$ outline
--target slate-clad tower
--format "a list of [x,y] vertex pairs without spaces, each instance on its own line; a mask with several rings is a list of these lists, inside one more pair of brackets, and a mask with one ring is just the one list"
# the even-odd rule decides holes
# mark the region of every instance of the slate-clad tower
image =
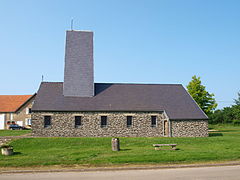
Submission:
[[72,30],[66,32],[66,36],[65,59],[64,79],[63,90],[63,96],[88,97],[94,97],[94,78],[93,55],[93,32],[89,31],[78,31]]

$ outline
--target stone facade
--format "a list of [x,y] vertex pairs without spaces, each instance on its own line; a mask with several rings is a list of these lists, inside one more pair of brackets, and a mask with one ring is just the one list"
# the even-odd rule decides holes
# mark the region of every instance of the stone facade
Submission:
[[[208,124],[207,120],[183,120],[169,121],[166,116],[164,112],[32,112],[32,132],[34,136],[59,137],[161,137],[165,136],[182,137],[203,137],[208,136]],[[44,127],[44,116],[51,116],[51,126],[47,127]],[[75,116],[81,116],[81,126],[75,128]],[[107,116],[107,127],[101,127],[101,116]],[[151,116],[156,116],[157,122],[155,127],[151,127]],[[127,127],[127,116],[132,116],[132,125],[129,127]],[[164,121],[169,122],[167,126],[164,126]],[[167,133],[166,131],[171,131]]]
[[10,122],[14,122],[19,125],[21,126],[25,126],[30,125],[31,121],[29,123],[29,119],[31,119],[31,114],[30,112],[29,114],[29,109],[31,109],[33,104],[34,98],[32,98],[17,111],[16,112],[12,112],[0,113],[0,114],[4,114],[4,129],[8,129],[9,128],[9,124]]
[[31,125],[31,123],[29,124],[28,119],[31,119],[31,109],[30,112],[29,113],[29,109],[33,108],[32,107],[34,99],[34,98],[29,101],[22,107],[16,112],[13,115],[13,120],[17,123],[22,122],[22,124],[23,126],[30,125]]
[[208,120],[171,120],[170,122],[171,132],[171,136],[174,137],[208,137]]
[[[32,123],[33,135],[40,136],[68,136],[72,137],[76,136],[83,137],[159,137],[163,136],[163,122],[166,118],[163,112],[55,112],[51,113],[39,112],[34,112],[32,115]],[[52,119],[51,120],[51,126],[44,129],[44,116],[50,115]],[[75,116],[82,116],[82,125],[75,129]],[[101,121],[101,116],[107,116],[107,127],[101,127],[100,123]],[[157,116],[157,123],[156,127],[151,127],[151,116]],[[132,116],[132,127],[127,127],[127,116]]]

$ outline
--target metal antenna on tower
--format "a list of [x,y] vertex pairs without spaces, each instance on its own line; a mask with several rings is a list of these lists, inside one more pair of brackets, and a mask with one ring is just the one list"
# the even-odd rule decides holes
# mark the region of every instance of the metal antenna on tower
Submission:
[[44,76],[42,74],[42,83],[44,80]]
[[71,29],[73,32],[73,17],[71,20]]

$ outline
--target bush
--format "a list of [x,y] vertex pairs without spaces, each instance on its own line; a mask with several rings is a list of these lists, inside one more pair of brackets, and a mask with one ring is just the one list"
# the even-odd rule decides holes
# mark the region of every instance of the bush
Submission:
[[236,125],[240,125],[240,120],[233,120],[233,124]]
[[240,105],[234,105],[230,107],[226,107],[221,110],[217,110],[209,116],[209,122],[210,124],[227,123],[236,124],[240,124]]

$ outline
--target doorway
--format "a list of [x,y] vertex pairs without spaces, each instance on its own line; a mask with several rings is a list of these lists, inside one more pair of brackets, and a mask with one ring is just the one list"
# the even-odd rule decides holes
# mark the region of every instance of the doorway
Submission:
[[164,125],[163,123],[164,129],[164,136],[167,137],[169,136],[169,125],[167,120],[164,120]]

